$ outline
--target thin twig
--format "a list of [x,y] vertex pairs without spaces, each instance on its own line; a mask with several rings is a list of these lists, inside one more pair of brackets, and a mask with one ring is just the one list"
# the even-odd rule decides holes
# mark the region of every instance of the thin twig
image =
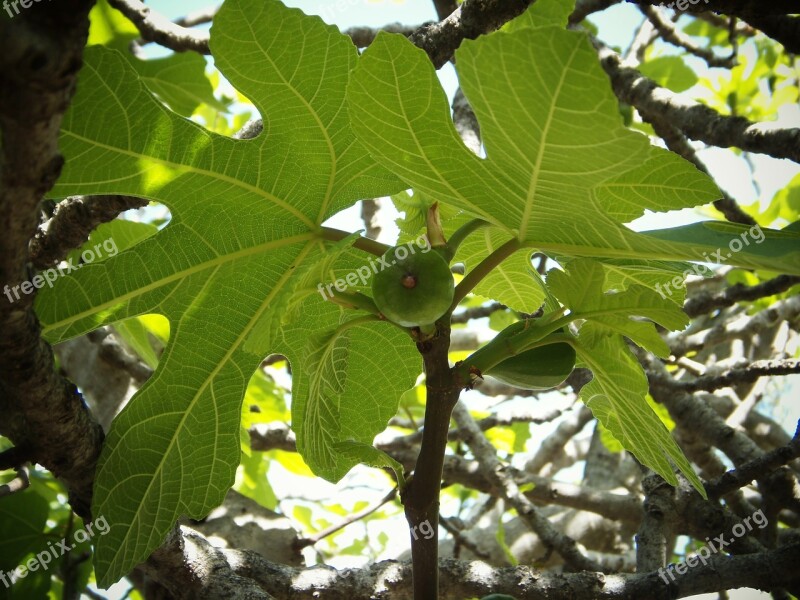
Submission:
[[384,505],[393,500],[397,495],[398,489],[395,487],[378,502],[361,510],[351,514],[340,522],[329,527],[308,537],[296,539],[293,544],[296,550],[301,550],[306,547],[314,545],[323,539],[343,529],[349,525],[368,516],[376,511]]
[[684,312],[692,318],[712,311],[731,306],[741,301],[751,302],[766,297],[782,293],[786,291],[795,285],[800,285],[800,276],[782,275],[754,286],[746,286],[742,284],[736,284],[727,288],[722,292],[711,294],[704,292],[687,299],[684,305]]
[[209,32],[201,30],[193,30],[173,22],[138,0],[109,0],[109,4],[121,12],[134,23],[144,40],[148,42],[154,42],[177,52],[194,51],[205,55],[210,54],[209,43]]
[[705,488],[710,498],[719,498],[750,483],[756,479],[764,478],[769,473],[799,457],[800,457],[800,420],[794,436],[789,444],[771,451],[743,465],[739,468],[728,471],[716,479],[705,484]]
[[23,465],[16,469],[17,476],[8,483],[0,485],[0,497],[7,496],[26,489],[29,487],[30,483],[29,472],[28,467]]
[[702,59],[711,67],[733,68],[737,63],[735,55],[724,58],[716,56],[712,51],[705,48],[701,48],[686,36],[678,31],[674,25],[664,20],[659,11],[654,6],[641,6],[641,10],[656,29],[664,40],[684,49],[691,54]]

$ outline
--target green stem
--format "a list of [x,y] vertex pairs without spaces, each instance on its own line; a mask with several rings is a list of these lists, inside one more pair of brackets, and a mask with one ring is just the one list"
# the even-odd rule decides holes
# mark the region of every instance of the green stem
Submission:
[[359,292],[340,292],[337,290],[331,290],[333,293],[329,296],[328,300],[334,303],[345,307],[364,310],[382,319],[382,315],[371,297]]
[[451,313],[463,299],[478,283],[507,258],[522,247],[520,241],[516,238],[510,240],[495,250],[465,276],[463,280],[457,285],[455,289],[453,302],[450,308]]
[[[354,243],[354,247],[361,250],[377,256],[383,256],[391,247],[370,238],[362,237],[358,237]],[[329,241],[338,242],[353,234],[352,233],[328,227],[320,227],[319,232],[321,238]]]
[[359,309],[369,312],[371,316],[365,316],[361,318],[346,322],[346,324],[354,323],[359,324],[362,320],[371,321],[379,321],[387,323],[399,329],[416,341],[416,339],[411,328],[407,328],[393,322],[385,317],[376,306],[372,298],[359,292],[341,292],[332,290],[332,294],[327,300],[346,308]]
[[454,232],[447,243],[446,248],[445,257],[449,263],[455,256],[460,245],[470,234],[484,226],[490,225],[487,221],[475,218],[469,221]]

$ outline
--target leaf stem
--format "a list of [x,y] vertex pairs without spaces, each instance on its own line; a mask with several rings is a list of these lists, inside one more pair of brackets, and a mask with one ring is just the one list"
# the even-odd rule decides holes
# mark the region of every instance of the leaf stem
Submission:
[[463,280],[456,286],[454,293],[454,298],[449,311],[452,312],[469,292],[484,278],[494,269],[507,258],[523,246],[518,239],[514,238],[505,243],[490,254],[465,276]]
[[456,254],[460,245],[470,234],[484,226],[491,224],[483,219],[476,218],[471,220],[463,225],[454,232],[447,243],[446,250],[446,259],[450,262]]
[[382,319],[382,315],[371,297],[359,292],[340,292],[337,290],[331,290],[331,294],[328,299],[329,301],[347,308],[359,309],[364,310]]
[[[382,256],[392,247],[369,238],[363,236],[356,239],[353,247],[377,256]],[[337,242],[353,234],[335,228],[325,227],[320,227],[320,237],[325,240]]]

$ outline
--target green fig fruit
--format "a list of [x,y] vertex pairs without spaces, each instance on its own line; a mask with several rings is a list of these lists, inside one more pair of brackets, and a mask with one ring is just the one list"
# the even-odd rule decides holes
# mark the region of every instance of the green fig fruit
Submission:
[[568,343],[560,342],[537,347],[508,358],[486,371],[486,373],[506,384],[525,389],[547,389],[557,386],[565,380],[574,368],[576,357],[575,349]]
[[452,303],[454,291],[453,277],[448,264],[438,251],[410,244],[393,248],[386,252],[381,262],[387,266],[373,278],[372,288],[375,304],[383,315],[391,321],[405,327],[418,327],[432,324],[446,312]]

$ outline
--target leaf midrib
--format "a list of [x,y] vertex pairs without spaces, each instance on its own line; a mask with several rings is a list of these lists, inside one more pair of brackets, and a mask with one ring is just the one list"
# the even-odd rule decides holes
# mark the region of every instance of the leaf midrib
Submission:
[[[238,349],[272,303],[272,301],[283,288],[294,273],[294,269],[289,268],[283,274],[271,291],[264,299],[259,309],[254,312],[248,323],[242,330],[237,338],[214,368],[207,376],[186,407],[171,439],[159,463],[152,473],[147,488],[142,494],[130,526],[119,547],[128,549],[127,541],[133,528],[133,522],[137,519],[143,505],[150,493],[153,483],[161,472],[165,463],[170,456],[179,434],[183,429],[186,421],[193,412],[194,406],[203,393],[223,367],[228,363],[233,355]],[[301,263],[316,244],[311,239],[292,263],[296,264]],[[141,473],[119,480],[114,487],[107,489],[106,497],[110,497],[118,488],[126,483],[130,477],[139,477]],[[119,550],[115,555],[115,559],[108,564],[112,566],[120,555]],[[213,281],[213,277],[209,277],[206,286]],[[218,436],[214,436],[214,443],[216,447]],[[185,311],[184,316],[189,312]]]
[[199,263],[189,268],[178,271],[168,276],[156,280],[145,286],[139,287],[132,291],[120,296],[115,297],[99,305],[95,305],[84,311],[75,314],[68,318],[45,325],[42,330],[42,335],[46,337],[49,332],[72,324],[86,317],[123,302],[130,300],[155,289],[205,270],[242,258],[270,250],[317,238],[317,233],[309,232],[303,234],[271,241],[235,252],[218,256],[213,259]]

